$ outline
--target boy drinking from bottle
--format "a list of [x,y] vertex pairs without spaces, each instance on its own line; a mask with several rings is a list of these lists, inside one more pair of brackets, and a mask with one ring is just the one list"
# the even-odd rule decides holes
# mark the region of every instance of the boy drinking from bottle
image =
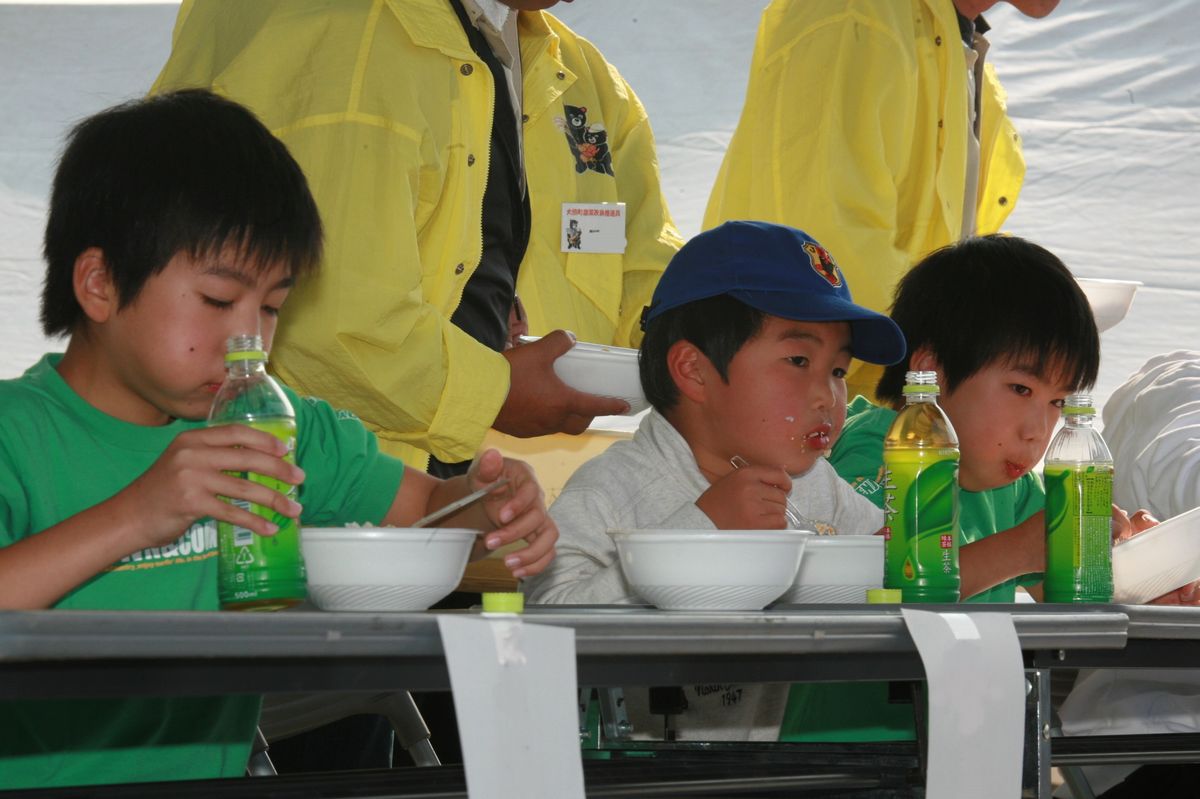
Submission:
[[[908,347],[905,359],[886,368],[876,390],[879,406],[860,396],[850,403],[845,431],[831,452],[830,463],[860,494],[883,507],[883,439],[903,402],[902,391],[907,370],[936,372],[941,394],[939,402],[957,433],[960,451],[959,500],[961,599],[972,602],[1013,602],[1018,583],[1040,598],[1040,578],[1045,565],[1044,488],[1034,471],[1045,452],[1069,394],[1092,387],[1101,361],[1099,336],[1088,300],[1063,262],[1046,249],[1016,236],[991,235],[969,239],[931,253],[911,270],[898,284],[891,316],[904,333]],[[782,737],[786,740],[880,740],[913,737],[912,705],[887,701],[884,683],[793,685]],[[1116,533],[1132,524],[1122,511],[1114,508]],[[1154,522],[1136,514],[1132,526],[1140,528]]]
[[[237,425],[206,428],[205,419],[223,375],[225,340],[236,333],[260,333],[268,350],[279,312],[294,282],[315,270],[321,255],[321,226],[304,176],[285,148],[244,108],[207,92],[185,91],[121,105],[86,120],[73,130],[56,174],[45,239],[46,273],[41,315],[46,334],[70,336],[65,353],[47,355],[18,379],[0,382],[0,609],[217,610],[216,522],[225,520],[271,536],[269,522],[219,498],[244,499],[315,526],[366,523],[402,526],[476,488],[507,476],[511,489],[444,522],[483,530],[475,555],[524,538],[530,545],[506,560],[516,576],[535,574],[550,562],[557,533],[529,467],[488,451],[465,477],[440,482],[380,453],[372,434],[355,418],[288,391],[298,421],[296,466],[284,462],[285,444],[268,433]],[[0,703],[0,788],[235,776],[243,774],[260,707],[256,696]],[[228,472],[253,472],[300,486],[299,502]]]

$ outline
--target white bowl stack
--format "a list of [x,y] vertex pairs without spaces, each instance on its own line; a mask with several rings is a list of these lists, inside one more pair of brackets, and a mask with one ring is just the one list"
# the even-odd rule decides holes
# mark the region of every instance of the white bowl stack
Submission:
[[478,530],[451,528],[302,528],[301,546],[307,569],[309,598],[322,610],[383,612],[424,610],[449,594],[460,582]]
[[697,610],[747,611],[760,610],[776,599],[793,584],[807,542],[815,537],[811,532],[791,530],[676,530],[631,529],[609,531],[615,542],[626,579],[641,598],[663,610]]
[[882,587],[884,566],[884,538],[878,535],[839,535],[835,536],[816,536],[808,544],[794,583],[781,598],[781,603],[794,604],[847,603],[865,603],[867,589]]

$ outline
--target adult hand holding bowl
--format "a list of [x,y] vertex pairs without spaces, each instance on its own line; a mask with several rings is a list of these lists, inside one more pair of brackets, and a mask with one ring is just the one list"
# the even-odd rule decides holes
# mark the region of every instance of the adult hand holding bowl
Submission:
[[559,330],[541,338],[521,337],[520,344],[503,352],[512,369],[510,393],[493,426],[502,432],[519,437],[533,437],[557,432],[582,433],[596,416],[631,414],[643,410],[647,404],[641,390],[636,350],[575,341],[570,333]]

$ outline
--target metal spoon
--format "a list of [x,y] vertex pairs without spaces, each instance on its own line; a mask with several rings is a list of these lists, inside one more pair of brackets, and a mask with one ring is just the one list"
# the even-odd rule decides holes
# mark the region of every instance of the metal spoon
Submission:
[[481,488],[458,499],[421,518],[412,525],[413,529],[426,527],[482,499],[495,489],[509,483],[508,478],[501,478],[485,487]]

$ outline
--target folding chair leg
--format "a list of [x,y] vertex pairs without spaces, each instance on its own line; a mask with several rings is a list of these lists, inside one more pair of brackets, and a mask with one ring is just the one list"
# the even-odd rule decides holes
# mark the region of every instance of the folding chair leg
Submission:
[[251,748],[251,752],[246,769],[247,776],[255,777],[270,776],[276,776],[277,772],[268,754],[268,743],[260,728],[256,730],[256,736]]
[[430,732],[409,691],[399,691],[388,695],[380,708],[391,722],[397,741],[408,753],[417,766],[437,766],[442,765],[430,741]]

